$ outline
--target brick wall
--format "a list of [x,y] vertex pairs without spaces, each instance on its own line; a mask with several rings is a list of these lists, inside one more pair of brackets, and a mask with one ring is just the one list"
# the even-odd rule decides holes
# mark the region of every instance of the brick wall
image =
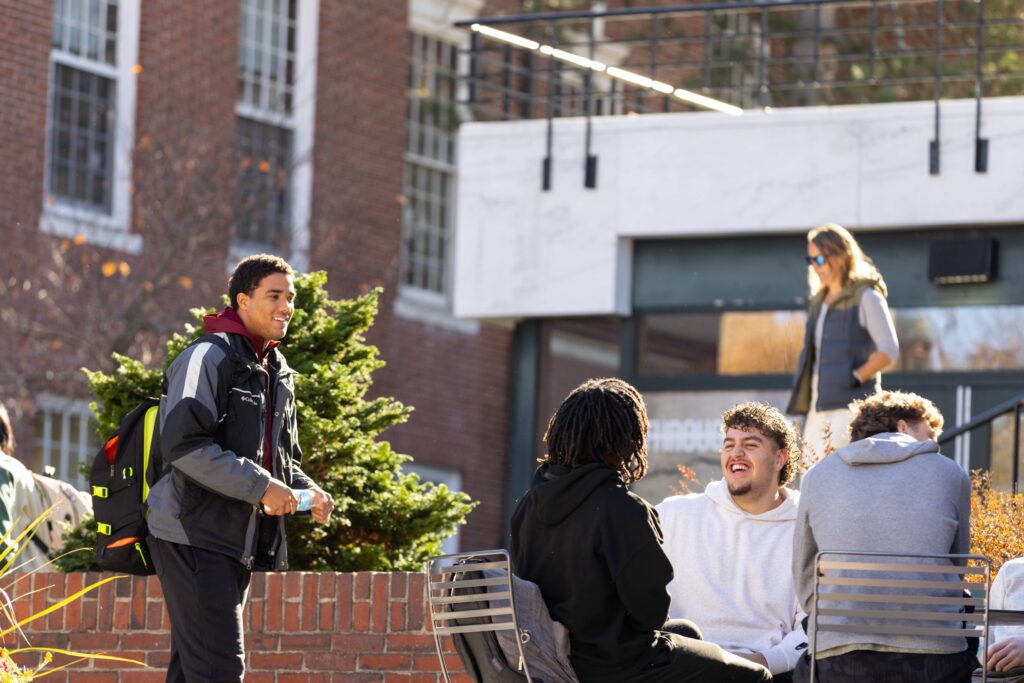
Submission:
[[399,285],[409,39],[406,0],[391,0],[369,3],[358,0],[321,1],[313,210],[311,268],[328,270],[332,294],[344,298],[377,286],[385,288],[377,321],[369,334],[369,341],[379,347],[387,366],[375,374],[374,394],[392,396],[416,409],[408,422],[384,434],[399,452],[411,454],[417,462],[457,471],[461,476],[463,490],[480,503],[461,532],[462,547],[482,548],[505,545],[505,489],[511,336],[509,329],[485,323],[477,332],[465,332],[400,317],[393,312]]
[[[246,613],[247,683],[354,683],[399,682],[436,683],[443,681],[432,637],[426,627],[424,576],[418,573],[296,573],[254,574]],[[169,654],[169,625],[157,577],[130,577],[111,582],[77,601],[28,625],[24,631],[33,646],[109,653],[144,661],[147,667],[98,661],[78,664],[46,679],[55,683],[162,683]],[[18,618],[40,612],[108,573],[39,574],[5,577],[4,588],[13,597]],[[450,672],[460,669],[456,655],[448,658]],[[20,662],[34,665],[38,660],[35,655]],[[58,654],[54,666],[68,660]],[[465,683],[470,679],[460,675],[452,679]],[[7,647],[15,647],[9,636]]]
[[[94,279],[74,288],[64,273],[47,297],[76,316],[74,325],[38,321],[40,264],[58,242],[37,230],[43,194],[52,0],[0,3],[0,37],[9,48],[0,54],[0,103],[0,147],[0,162],[8,172],[0,202],[0,315],[11,340],[7,363],[0,367],[0,399],[13,411],[20,447],[16,455],[29,462],[33,452],[34,399],[39,393],[86,396],[80,366],[110,369],[110,350],[119,350],[158,366],[165,350],[160,339],[188,319],[187,308],[218,303],[226,280],[224,269],[230,220],[223,220],[232,196],[233,165],[225,169],[235,149],[239,3],[181,3],[170,0],[146,0],[141,8],[137,116],[134,146],[132,230],[144,236],[143,253],[137,256],[77,245],[69,254],[93,260],[75,267]],[[320,3],[318,71],[311,226],[311,268],[327,270],[332,295],[346,299],[377,285],[385,288],[380,315],[369,336],[388,365],[375,375],[374,395],[390,395],[416,408],[409,422],[383,434],[398,451],[412,455],[418,462],[459,472],[464,490],[479,503],[461,534],[463,548],[504,545],[510,328],[487,324],[470,333],[395,315],[400,259],[408,49],[407,0],[335,0]],[[126,260],[130,275],[105,278],[95,272],[105,259]],[[7,247],[30,239],[38,241],[38,259],[25,259]],[[212,232],[213,246],[195,240]],[[138,296],[156,281],[152,296]]]

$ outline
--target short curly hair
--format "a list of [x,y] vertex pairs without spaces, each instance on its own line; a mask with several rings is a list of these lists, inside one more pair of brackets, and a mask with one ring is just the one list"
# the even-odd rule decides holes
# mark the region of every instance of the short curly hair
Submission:
[[255,254],[245,258],[237,264],[229,280],[229,298],[231,308],[237,310],[238,306],[237,298],[238,294],[243,293],[251,296],[266,276],[276,273],[293,276],[295,272],[283,258],[270,254]]
[[791,482],[798,470],[801,460],[801,454],[796,433],[792,425],[778,409],[766,403],[760,402],[743,402],[723,412],[721,430],[724,435],[732,428],[748,431],[755,430],[772,440],[778,448],[787,452],[787,461],[780,472],[779,485],[785,485]]
[[938,437],[944,423],[944,418],[936,406],[929,400],[914,393],[894,391],[882,391],[863,399],[854,401],[849,405],[853,418],[849,426],[850,440],[856,441],[880,434],[898,431],[897,426],[899,421],[903,420],[910,424],[926,421]]

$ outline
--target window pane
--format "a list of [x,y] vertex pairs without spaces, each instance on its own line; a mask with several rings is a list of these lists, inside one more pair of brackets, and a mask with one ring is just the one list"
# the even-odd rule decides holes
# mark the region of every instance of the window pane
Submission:
[[403,216],[402,282],[407,285],[440,293],[448,291],[447,275],[451,189],[454,185],[455,157],[454,134],[459,122],[456,108],[454,82],[456,78],[454,64],[455,46],[418,34],[411,34],[409,44],[407,127],[407,167],[404,190],[406,209]]
[[[637,348],[637,370],[642,377],[661,377],[692,375],[749,375],[794,373],[802,346],[806,317],[803,311],[769,311],[660,314],[642,315],[638,321]],[[1024,369],[1024,306],[971,306],[967,307],[926,307],[893,309],[892,313],[900,347],[900,358],[888,372],[918,373],[988,371]]]
[[291,115],[292,109],[291,88],[294,84],[294,69],[291,65],[295,56],[294,28],[296,24],[297,3],[277,0],[241,0],[241,28],[239,62],[240,82],[251,86],[240,88],[238,101],[270,114]]
[[[114,122],[114,84],[108,79],[61,64],[55,64],[53,95],[53,115],[50,151],[50,193],[64,200],[110,212],[110,179],[112,175],[111,138],[105,134]],[[95,191],[98,185],[102,191]]]
[[989,371],[1024,368],[1024,306],[972,306],[968,307],[928,307],[894,310],[893,315],[900,346],[900,359],[895,369],[904,372]]
[[[95,424],[88,406],[83,402],[64,399],[43,399],[36,412],[32,467],[33,471],[44,473],[47,467],[53,467],[57,477],[81,489],[86,489],[86,481],[79,471],[80,463],[89,461],[98,447],[95,441]],[[67,454],[62,467],[62,452]]]
[[288,234],[289,214],[289,189],[292,137],[291,131],[285,128],[262,123],[239,116],[238,121],[239,149],[242,156],[242,171],[238,189],[240,217],[238,239],[276,247],[283,247]]
[[54,2],[52,43],[53,47],[83,58],[111,65],[116,64],[116,52],[114,48],[117,30],[117,0],[58,0]]
[[765,312],[732,312],[688,314],[658,314],[641,316],[639,320],[637,368],[641,376],[786,374],[794,373],[802,346],[806,313],[794,311],[769,311]]

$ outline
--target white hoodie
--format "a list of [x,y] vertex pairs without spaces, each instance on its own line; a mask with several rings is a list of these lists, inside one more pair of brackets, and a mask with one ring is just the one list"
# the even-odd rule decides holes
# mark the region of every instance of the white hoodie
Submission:
[[670,497],[657,506],[664,535],[664,548],[673,566],[674,578],[667,586],[671,596],[670,618],[685,618],[697,624],[706,640],[730,651],[763,654],[771,673],[776,674],[793,670],[800,656],[806,652],[806,636],[800,623],[804,616],[798,606],[791,572],[793,536],[799,493],[785,488],[786,498],[777,508],[758,515],[749,514],[736,505],[723,481],[715,481],[707,485],[705,493]]

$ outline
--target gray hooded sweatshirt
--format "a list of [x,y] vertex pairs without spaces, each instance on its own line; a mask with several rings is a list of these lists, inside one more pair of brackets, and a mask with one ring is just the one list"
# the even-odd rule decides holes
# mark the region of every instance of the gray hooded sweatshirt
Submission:
[[[809,615],[813,598],[813,570],[816,552],[827,550],[841,550],[925,554],[970,553],[970,478],[955,462],[940,454],[936,441],[919,441],[903,433],[884,433],[849,444],[815,465],[804,477],[797,514],[793,550],[793,570],[797,597],[803,610]],[[963,639],[934,637],[822,632],[817,640],[817,652],[859,645],[871,649],[942,653],[959,652],[967,646]],[[943,560],[921,560],[935,565]]]

